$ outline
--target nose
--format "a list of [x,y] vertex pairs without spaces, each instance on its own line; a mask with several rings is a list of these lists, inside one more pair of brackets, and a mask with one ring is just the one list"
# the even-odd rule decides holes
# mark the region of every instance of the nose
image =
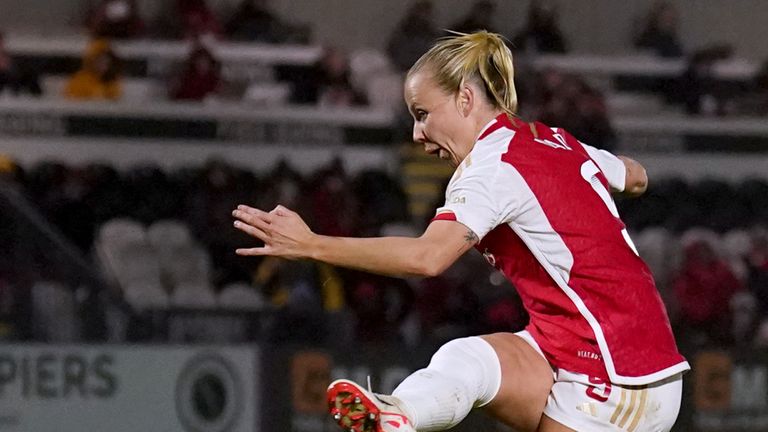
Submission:
[[417,122],[415,122],[413,128],[413,141],[416,143],[424,143],[426,140],[425,133],[424,135],[423,125],[422,125]]

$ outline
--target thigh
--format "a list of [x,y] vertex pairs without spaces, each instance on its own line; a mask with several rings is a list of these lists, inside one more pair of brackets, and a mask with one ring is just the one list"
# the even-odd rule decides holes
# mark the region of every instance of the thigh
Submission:
[[485,407],[486,411],[501,421],[522,432],[532,432],[537,430],[553,383],[553,373],[551,367],[544,357],[527,342],[520,337],[512,333],[497,333],[489,335],[482,336],[494,349],[498,355],[501,366],[502,377],[500,389],[492,402]]
[[[559,369],[545,409],[546,421],[542,421],[542,426],[557,423],[578,431],[607,432],[622,430],[633,432],[661,432],[670,430],[676,419],[682,394],[681,378],[679,374],[664,380],[652,384],[639,386],[625,386],[617,385],[579,373],[575,373]],[[570,429],[561,429],[551,426],[546,428],[542,427],[541,432],[557,432]]]

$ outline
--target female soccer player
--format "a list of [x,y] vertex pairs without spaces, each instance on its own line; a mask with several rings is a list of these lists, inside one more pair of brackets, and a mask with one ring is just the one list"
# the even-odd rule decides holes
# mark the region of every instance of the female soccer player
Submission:
[[429,365],[406,378],[391,395],[377,395],[348,380],[335,381],[328,389],[330,411],[341,427],[352,432],[396,432],[445,430],[457,424],[475,407],[484,407],[500,420],[521,431],[670,431],[678,414],[682,389],[681,374],[690,367],[678,352],[665,311],[648,268],[638,256],[608,191],[637,195],[644,193],[648,178],[638,162],[589,147],[563,130],[518,119],[511,53],[497,34],[481,32],[440,39],[407,73],[404,99],[414,119],[413,140],[457,168],[446,191],[446,202],[420,238],[336,238],[314,234],[295,212],[280,206],[268,213],[243,205],[234,210],[236,227],[264,242],[263,247],[236,250],[239,255],[269,255],[297,259],[311,259],[388,275],[438,275],[473,246],[518,289],[531,320],[524,331],[451,340],[435,353]]

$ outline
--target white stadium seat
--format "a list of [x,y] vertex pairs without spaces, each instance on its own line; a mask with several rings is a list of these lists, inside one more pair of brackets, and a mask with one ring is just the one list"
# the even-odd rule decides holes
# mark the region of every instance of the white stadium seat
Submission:
[[233,283],[224,287],[219,294],[218,299],[220,307],[225,309],[244,310],[242,309],[253,310],[259,310],[263,309],[265,305],[265,301],[262,295],[253,287],[244,283]]
[[148,229],[147,234],[150,245],[158,250],[179,248],[191,246],[193,243],[192,237],[188,226],[179,220],[169,219],[154,222]]
[[138,310],[163,310],[168,308],[170,304],[170,298],[168,294],[161,285],[149,283],[134,283],[126,286],[123,291],[125,300],[133,307]]
[[170,298],[172,306],[182,308],[190,308],[213,309],[216,307],[216,299],[212,287],[204,283],[194,283],[192,284],[176,286]]

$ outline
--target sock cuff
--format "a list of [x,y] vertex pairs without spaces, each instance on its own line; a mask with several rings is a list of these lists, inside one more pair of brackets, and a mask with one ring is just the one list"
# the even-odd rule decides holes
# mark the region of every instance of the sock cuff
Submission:
[[473,337],[467,338],[469,343],[466,348],[471,349],[471,354],[481,366],[483,370],[483,381],[484,385],[475,404],[476,407],[481,407],[486,405],[492,401],[498,393],[501,386],[501,380],[502,378],[500,361],[496,352],[490,343],[481,337]]
[[440,371],[453,376],[458,374],[465,377],[463,381],[474,385],[475,407],[481,407],[490,403],[499,391],[501,384],[501,365],[495,350],[485,339],[476,336],[452,340],[442,346],[434,355],[428,369]]

